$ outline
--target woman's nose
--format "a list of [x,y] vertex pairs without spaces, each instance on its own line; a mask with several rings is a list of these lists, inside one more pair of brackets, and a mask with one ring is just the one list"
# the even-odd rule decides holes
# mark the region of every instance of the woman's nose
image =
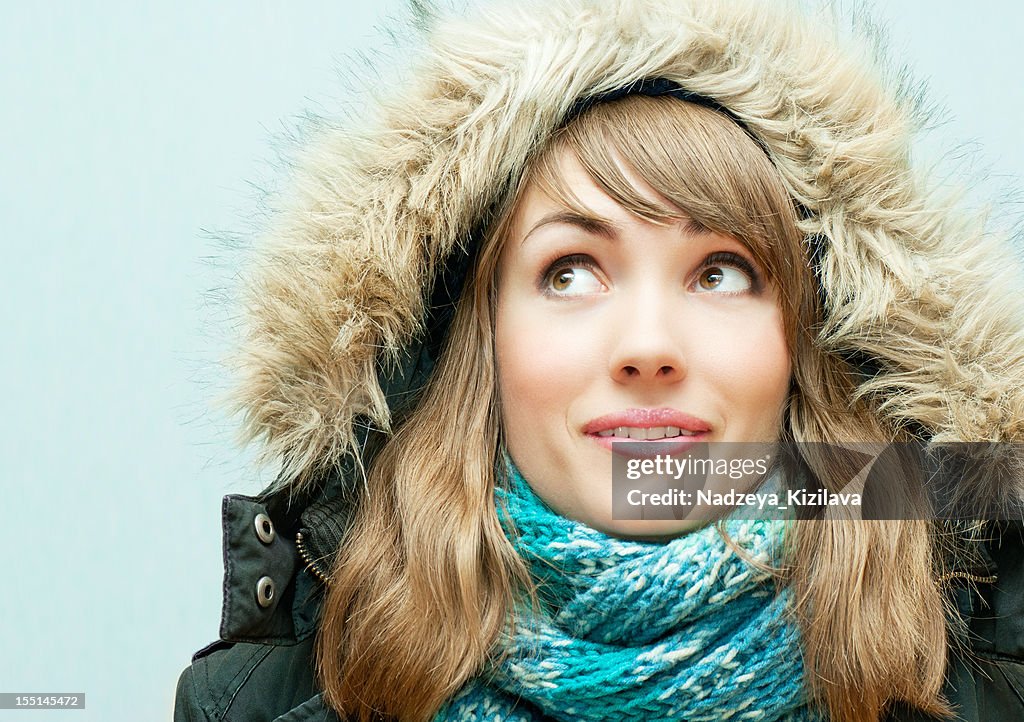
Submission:
[[686,361],[679,329],[680,321],[678,310],[664,303],[648,303],[620,309],[622,313],[612,336],[613,350],[610,360],[610,371],[613,379],[621,383],[634,383],[647,381],[661,383],[673,383],[682,379],[686,372]]

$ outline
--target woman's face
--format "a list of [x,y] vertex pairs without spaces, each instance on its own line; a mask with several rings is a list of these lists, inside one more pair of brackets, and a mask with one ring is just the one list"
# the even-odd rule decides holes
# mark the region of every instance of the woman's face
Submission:
[[770,442],[777,439],[792,373],[777,290],[766,282],[750,251],[735,239],[682,222],[661,226],[631,215],[596,186],[573,155],[564,151],[559,161],[564,179],[590,213],[583,218],[529,186],[513,217],[511,233],[499,261],[495,340],[504,431],[509,453],[536,493],[557,512],[612,535],[644,537],[677,535],[699,524],[693,521],[628,521],[612,519],[612,439],[624,433],[655,436],[675,427],[693,433],[695,442]]

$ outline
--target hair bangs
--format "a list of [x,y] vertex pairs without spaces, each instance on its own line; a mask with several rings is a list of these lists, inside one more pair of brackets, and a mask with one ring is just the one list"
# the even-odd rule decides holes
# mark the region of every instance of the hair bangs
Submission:
[[548,196],[576,212],[591,214],[562,177],[557,160],[558,150],[572,151],[595,184],[626,211],[653,223],[667,224],[687,219],[698,225],[732,237],[747,245],[771,280],[779,279],[802,256],[801,237],[794,233],[797,218],[795,206],[770,159],[748,133],[732,119],[716,110],[674,98],[634,95],[595,106],[560,129],[533,164],[533,179]]

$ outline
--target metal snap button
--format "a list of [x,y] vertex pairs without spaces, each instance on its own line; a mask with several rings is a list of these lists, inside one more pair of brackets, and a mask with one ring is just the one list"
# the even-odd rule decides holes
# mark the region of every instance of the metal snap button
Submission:
[[272,520],[265,514],[261,513],[256,515],[254,522],[257,536],[264,544],[270,544],[275,538],[276,534]]
[[266,608],[270,606],[273,602],[275,594],[276,586],[272,578],[268,576],[263,576],[258,580],[256,589],[257,601],[261,607]]

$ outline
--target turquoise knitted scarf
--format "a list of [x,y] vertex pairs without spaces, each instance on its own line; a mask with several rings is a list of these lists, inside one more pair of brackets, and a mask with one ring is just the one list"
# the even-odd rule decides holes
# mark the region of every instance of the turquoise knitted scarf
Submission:
[[[819,719],[806,708],[798,628],[784,615],[789,595],[776,593],[773,582],[732,552],[713,525],[658,545],[613,538],[553,512],[534,493],[511,463],[507,488],[497,490],[497,502],[507,534],[529,568],[543,602],[539,616],[521,609],[514,635],[501,639],[495,663],[467,684],[440,711],[434,721],[662,720],[711,721],[727,720],[788,721]],[[776,559],[784,523],[777,521],[728,520],[725,527],[738,545],[762,563]]]

